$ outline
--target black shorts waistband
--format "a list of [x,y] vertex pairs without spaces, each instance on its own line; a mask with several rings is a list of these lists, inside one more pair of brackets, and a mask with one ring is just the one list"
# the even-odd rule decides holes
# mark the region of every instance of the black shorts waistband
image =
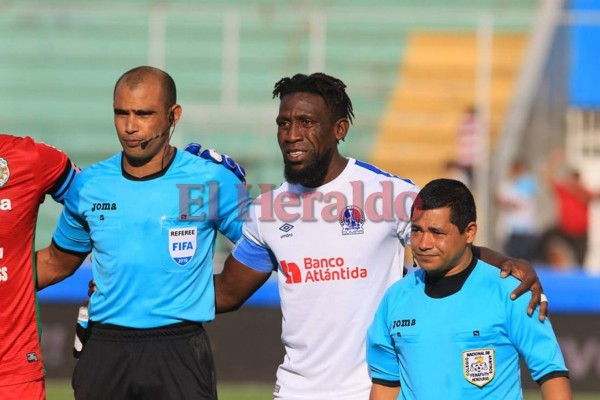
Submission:
[[193,336],[204,331],[202,323],[190,322],[183,322],[155,328],[143,329],[133,328],[110,324],[106,324],[91,322],[89,327],[91,331],[91,337],[119,340],[126,340],[130,339],[134,340],[147,339],[162,339],[183,338]]

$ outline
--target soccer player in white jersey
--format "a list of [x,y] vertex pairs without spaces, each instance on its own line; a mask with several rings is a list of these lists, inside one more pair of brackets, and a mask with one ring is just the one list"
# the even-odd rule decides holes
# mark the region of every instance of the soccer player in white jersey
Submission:
[[[369,164],[340,155],[338,143],[346,137],[353,115],[352,104],[345,91],[345,84],[339,79],[320,73],[309,75],[298,74],[290,78],[283,78],[275,86],[273,95],[280,99],[277,136],[284,160],[286,182],[278,189],[262,194],[251,207],[249,221],[244,223],[242,238],[226,261],[223,272],[215,277],[216,304],[218,313],[236,309],[268,278],[273,270],[277,270],[283,318],[282,339],[287,354],[277,372],[274,398],[290,400],[367,400],[371,386],[365,356],[366,330],[386,289],[402,276],[405,244],[410,234],[409,211],[418,189],[412,182],[387,173]],[[530,309],[538,302],[541,288],[533,270],[526,264],[519,275],[526,283],[517,293],[525,292],[532,285],[536,289]],[[494,256],[493,264],[505,258],[486,249],[482,253]]]

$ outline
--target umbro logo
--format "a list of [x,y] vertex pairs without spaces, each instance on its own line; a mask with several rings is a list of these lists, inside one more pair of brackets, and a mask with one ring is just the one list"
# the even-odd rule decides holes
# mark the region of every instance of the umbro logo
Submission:
[[294,228],[294,226],[290,224],[286,223],[280,227],[279,226],[279,230],[280,230],[287,233],[288,232],[292,229]]
[[282,238],[292,237],[293,235],[292,233],[288,233],[295,227],[287,222],[280,227],[278,229],[285,233],[279,237]]

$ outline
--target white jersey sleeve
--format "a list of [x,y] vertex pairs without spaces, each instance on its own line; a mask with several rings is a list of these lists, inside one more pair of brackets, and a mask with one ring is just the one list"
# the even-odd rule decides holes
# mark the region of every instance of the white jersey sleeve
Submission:
[[256,205],[252,204],[249,210],[248,220],[244,223],[242,231],[242,236],[236,245],[232,253],[233,257],[238,261],[251,268],[261,272],[271,272],[277,268],[277,262],[272,252],[261,236],[258,223],[258,218],[256,210]]

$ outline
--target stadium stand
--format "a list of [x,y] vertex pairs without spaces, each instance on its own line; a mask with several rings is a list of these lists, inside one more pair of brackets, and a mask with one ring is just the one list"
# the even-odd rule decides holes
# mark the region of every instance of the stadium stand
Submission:
[[[477,59],[477,33],[455,33],[413,32],[409,39],[406,53],[401,63],[398,79],[372,151],[373,162],[390,171],[406,174],[421,185],[439,176],[446,161],[456,159],[456,137],[464,110],[476,103]],[[520,67],[527,36],[523,33],[501,33],[495,35],[493,42],[491,97],[490,101],[491,113],[490,134],[493,142],[512,97],[513,89]]]
[[[1,131],[32,136],[66,150],[78,164],[84,167],[119,150],[112,122],[111,94],[116,77],[131,67],[148,63],[168,70],[176,80],[184,113],[173,140],[179,147],[193,140],[232,155],[248,168],[250,184],[278,183],[283,179],[275,135],[276,101],[271,99],[271,88],[280,77],[295,73],[322,70],[345,80],[355,106],[356,120],[342,151],[346,154],[365,159],[423,184],[438,172],[442,160],[453,155],[451,139],[458,124],[458,115],[474,98],[475,29],[482,14],[494,21],[494,78],[492,82],[492,132],[499,132],[514,92],[515,79],[524,56],[538,0],[382,0],[375,3],[365,0],[254,0],[251,6],[240,0],[103,1],[43,0],[7,0],[0,5],[0,113]],[[600,379],[600,368],[584,361],[600,353],[597,331],[586,318],[598,315],[597,281],[575,271],[558,276],[544,270],[553,312],[560,313],[553,322],[570,348],[576,384],[591,391]],[[55,363],[48,364],[50,376],[59,368],[64,377],[71,372],[72,360],[65,360],[72,342],[71,327],[90,272],[83,267],[73,280],[41,293],[44,306],[57,304],[56,313],[45,313],[45,340],[57,349]],[[558,98],[550,90],[531,118],[542,136],[519,141],[515,147],[535,150],[548,144],[548,128],[561,127],[546,117],[562,117],[549,105]],[[48,201],[40,214],[37,243],[44,246],[49,240],[59,208]],[[273,306],[273,288],[268,286],[251,304]],[[598,76],[593,69],[577,75],[577,84],[586,87],[585,77]],[[551,67],[566,63],[564,53],[556,52]],[[547,80],[557,85],[563,71],[558,71]],[[575,321],[569,319],[573,310],[586,314]],[[74,310],[72,316],[64,312],[66,304]],[[587,87],[586,95],[600,93]],[[422,165],[413,155],[429,161]],[[581,52],[593,57],[598,51]],[[273,370],[264,372],[269,381]],[[217,347],[217,355],[227,346]]]

